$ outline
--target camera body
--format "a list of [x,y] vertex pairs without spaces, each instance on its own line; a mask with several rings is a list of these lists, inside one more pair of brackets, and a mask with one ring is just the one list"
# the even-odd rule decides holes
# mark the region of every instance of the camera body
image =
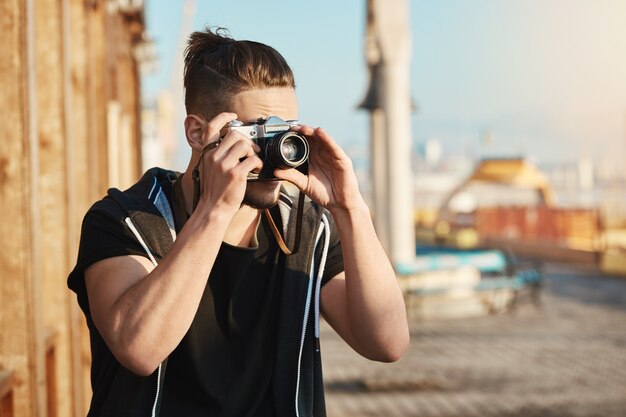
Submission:
[[253,140],[261,149],[259,156],[263,162],[263,167],[260,173],[250,173],[247,181],[262,181],[277,180],[273,173],[276,168],[281,169],[295,168],[306,174],[308,168],[309,146],[307,139],[302,135],[291,130],[291,127],[299,125],[299,121],[293,120],[284,120],[275,116],[260,118],[251,122],[245,122],[234,120],[227,124],[219,134],[223,138],[230,130],[236,130]]

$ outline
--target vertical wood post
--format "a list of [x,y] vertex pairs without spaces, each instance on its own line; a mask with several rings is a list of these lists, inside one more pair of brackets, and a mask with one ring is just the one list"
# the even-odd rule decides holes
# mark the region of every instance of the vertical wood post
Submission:
[[0,211],[0,234],[9,238],[0,239],[0,313],[0,368],[14,371],[14,413],[20,416],[45,416],[45,397],[44,340],[41,310],[41,286],[38,260],[39,220],[37,121],[35,73],[29,70],[35,67],[34,35],[34,5],[32,1],[7,0],[0,3],[0,26],[5,30],[0,40],[0,78],[6,81],[0,83],[0,99],[3,121],[0,125]]
[[39,218],[41,239],[36,242],[41,256],[35,262],[40,264],[44,334],[49,336],[46,342],[50,344],[46,350],[47,388],[47,407],[49,415],[71,415],[72,380],[59,374],[61,370],[70,369],[69,312],[68,308],[69,296],[65,283],[70,261],[67,247],[68,235],[67,213],[68,207],[68,194],[66,174],[66,121],[64,101],[64,58],[62,2],[58,0],[34,0],[35,16],[34,40],[36,61],[35,71],[37,90],[37,146],[39,150],[39,171],[36,180],[39,191],[39,207],[37,211]]
[[[68,203],[67,219],[68,231],[67,248],[71,265],[76,260],[82,215],[86,212],[92,199],[97,193],[89,187],[90,181],[88,142],[88,106],[87,81],[87,26],[85,2],[81,0],[62,0],[64,8],[64,53],[65,71],[64,84],[66,92],[64,96],[66,135],[66,176],[68,195]],[[90,388],[84,351],[83,341],[86,337],[85,320],[76,301],[76,297],[71,295],[67,306],[69,319],[70,357],[71,364],[70,373],[72,382],[72,416],[77,417],[84,416],[88,409]]]
[[384,216],[386,219],[376,219],[377,230],[394,266],[411,262],[415,256],[415,240],[413,220],[413,194],[411,162],[411,138],[412,134],[410,116],[411,109],[410,86],[410,31],[408,19],[408,0],[367,0],[366,58],[370,69],[370,88],[362,107],[371,111],[372,159],[372,173],[374,189],[374,204],[376,216]]

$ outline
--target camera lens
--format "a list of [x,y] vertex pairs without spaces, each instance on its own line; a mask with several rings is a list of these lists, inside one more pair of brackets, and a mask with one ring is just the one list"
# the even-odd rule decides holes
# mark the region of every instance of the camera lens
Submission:
[[281,145],[281,154],[285,160],[290,161],[294,161],[298,160],[298,147],[292,138],[287,138]]
[[294,132],[286,132],[281,135],[275,137],[267,143],[266,154],[269,162],[278,168],[294,168],[299,166],[307,161],[309,153],[309,147],[306,138]]

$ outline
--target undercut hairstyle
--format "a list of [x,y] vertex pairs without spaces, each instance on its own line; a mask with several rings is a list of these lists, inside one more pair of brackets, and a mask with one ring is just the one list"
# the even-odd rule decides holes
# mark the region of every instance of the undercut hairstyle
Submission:
[[294,77],[291,69],[282,55],[270,46],[252,41],[233,39],[226,29],[219,28],[214,31],[207,27],[204,31],[195,32],[191,34],[185,51],[184,66],[185,107],[188,114],[197,114],[209,121],[221,112],[230,111],[234,95],[244,90],[274,87],[295,87]]

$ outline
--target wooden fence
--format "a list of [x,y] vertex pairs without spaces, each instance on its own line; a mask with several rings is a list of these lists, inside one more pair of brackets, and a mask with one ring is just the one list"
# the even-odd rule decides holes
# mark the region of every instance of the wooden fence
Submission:
[[0,148],[0,417],[61,416],[84,416],[90,399],[88,337],[76,300],[66,286],[66,277],[75,260],[81,219],[91,203],[101,196],[109,186],[125,186],[139,175],[139,80],[133,49],[144,27],[142,10],[127,12],[115,7],[117,0],[1,0],[0,9]]

